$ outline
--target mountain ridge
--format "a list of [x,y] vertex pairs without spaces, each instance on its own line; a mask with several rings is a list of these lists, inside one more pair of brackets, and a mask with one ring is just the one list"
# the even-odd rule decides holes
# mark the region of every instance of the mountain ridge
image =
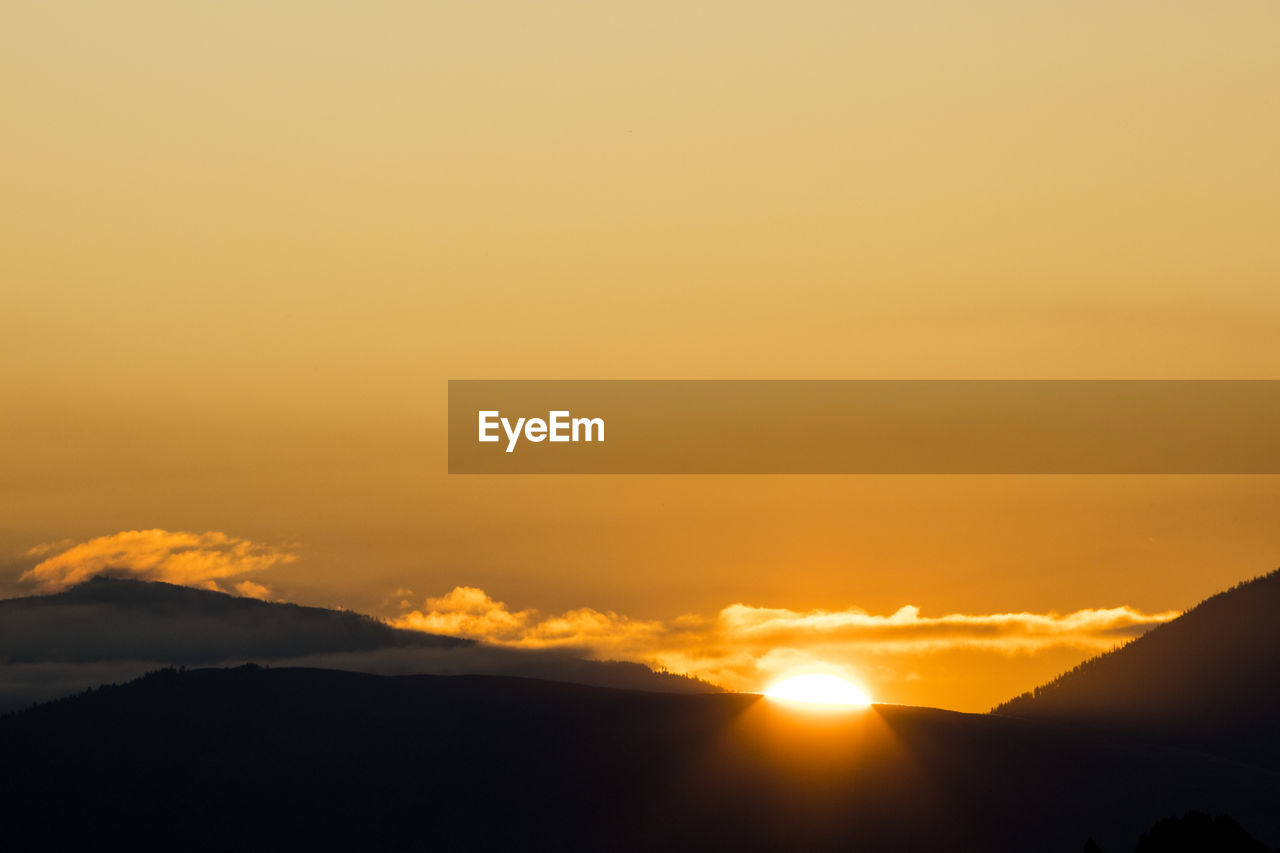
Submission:
[[257,663],[278,666],[303,666],[385,674],[497,674],[658,691],[707,692],[720,689],[692,678],[654,671],[636,662],[591,660],[572,649],[528,650],[490,646],[473,640],[396,628],[376,618],[350,611],[262,601],[219,592],[150,581],[99,577],[58,593],[0,600],[0,711],[15,709],[105,683],[129,681],[166,666],[202,667]]
[[[808,714],[752,694],[682,694],[624,690],[504,676],[386,676],[328,670],[244,666],[232,669],[162,670],[124,685],[103,687],[0,718],[0,816],[11,838],[37,837],[59,849],[87,843],[104,850],[397,850],[420,849],[698,850],[1036,851],[1078,853],[1087,838],[1096,837],[1104,850],[1127,850],[1153,822],[1190,808],[1233,815],[1260,838],[1280,838],[1280,774],[1188,752],[1126,744],[1021,719],[883,704],[851,714]],[[67,801],[77,802],[78,821],[59,820]]]
[[1089,727],[1215,753],[1280,769],[1280,738],[1274,731],[1273,721],[1280,717],[1280,573],[1278,569],[1210,596],[1176,618],[1115,649],[1088,660],[1048,682],[994,707],[994,714]]

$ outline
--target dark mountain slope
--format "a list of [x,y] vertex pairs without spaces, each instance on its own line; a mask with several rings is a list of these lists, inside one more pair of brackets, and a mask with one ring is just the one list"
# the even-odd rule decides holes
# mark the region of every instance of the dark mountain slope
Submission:
[[1280,572],[1274,572],[1211,597],[1179,617],[1116,650],[1090,660],[1054,680],[994,709],[999,714],[1086,726],[1214,752],[1280,769],[1280,737],[1275,728],[1280,716]]
[[813,715],[743,694],[682,695],[621,691],[521,679],[482,677],[384,677],[319,670],[241,668],[157,673],[125,686],[100,689],[0,720],[0,825],[19,850],[32,837],[45,849],[142,850],[644,850],[1079,851],[1091,835],[1111,850],[1131,849],[1139,834],[1159,819],[1191,809],[1232,814],[1256,836],[1280,839],[1280,777],[1254,769],[1176,751],[1126,747],[1024,721],[884,705],[862,713]]
[[264,601],[171,584],[99,577],[57,594],[0,600],[0,657],[12,663],[39,662],[85,662],[122,659],[137,659],[189,665],[221,662],[234,657],[284,658],[303,654],[364,651],[386,648],[450,648],[474,644],[470,640],[399,630],[372,618],[351,612]]
[[692,679],[654,672],[639,663],[587,661],[568,651],[522,651],[486,646],[470,640],[396,629],[375,619],[351,612],[264,601],[162,583],[99,578],[54,595],[0,600],[0,713],[105,683],[127,681],[166,665],[199,666],[250,663],[297,665],[389,674],[428,673],[448,674],[481,673],[523,676],[636,689],[708,692],[716,688]]

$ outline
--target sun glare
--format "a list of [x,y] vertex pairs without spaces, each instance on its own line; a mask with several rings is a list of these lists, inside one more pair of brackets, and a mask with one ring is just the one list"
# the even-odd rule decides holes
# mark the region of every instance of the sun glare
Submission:
[[871,705],[871,699],[865,692],[847,680],[827,674],[803,674],[784,679],[771,686],[764,694],[771,699],[836,709],[843,708],[863,708]]

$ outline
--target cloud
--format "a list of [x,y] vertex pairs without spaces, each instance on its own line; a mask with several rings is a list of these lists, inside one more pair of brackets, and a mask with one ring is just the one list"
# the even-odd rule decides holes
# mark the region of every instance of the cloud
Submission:
[[[219,590],[219,581],[261,571],[275,565],[293,561],[297,556],[281,549],[214,531],[198,533],[153,529],[125,531],[74,545],[46,558],[20,577],[21,581],[36,584],[41,590],[54,592],[68,588],[97,575],[128,577]],[[243,580],[234,587],[244,596],[265,597],[270,595],[269,587]],[[28,551],[28,556],[42,556],[58,546],[38,546]]]
[[455,587],[448,595],[426,599],[424,610],[415,610],[389,620],[396,627],[477,639],[496,644],[522,648],[588,648],[600,653],[629,651],[638,643],[657,642],[669,635],[669,629],[661,622],[629,619],[611,611],[603,612],[588,608],[575,609],[558,616],[544,618],[535,610],[511,611],[504,602],[496,601],[481,589],[470,587]]
[[41,557],[53,551],[65,549],[74,544],[74,540],[70,539],[64,539],[56,542],[40,544],[33,547],[24,552],[24,556],[31,557]]
[[1127,606],[1107,609],[1085,609],[1066,614],[1025,612],[977,615],[953,614],[936,617],[922,617],[919,608],[908,605],[887,616],[869,614],[859,609],[799,612],[736,604],[721,611],[720,622],[728,634],[741,639],[769,645],[789,644],[817,639],[862,645],[870,652],[914,652],[965,647],[1012,653],[1037,651],[1054,645],[1098,650],[1141,633],[1153,626],[1178,616],[1177,612],[1147,614]]
[[251,581],[246,580],[235,584],[234,588],[239,595],[243,597],[252,598],[264,601],[268,601],[272,600],[272,590],[270,586],[256,583]]
[[444,597],[428,598],[425,603],[427,613],[417,610],[391,621],[397,626],[431,633],[484,638],[498,643],[521,645],[519,638],[536,616],[534,611],[511,612],[504,603],[492,600],[482,589],[458,586]]
[[905,606],[888,615],[871,614],[859,609],[798,611],[733,604],[709,619],[692,613],[667,622],[634,619],[612,612],[583,608],[548,617],[533,610],[514,611],[475,587],[458,587],[445,596],[427,599],[423,607],[391,619],[396,627],[463,636],[495,644],[521,648],[562,648],[582,651],[597,659],[623,659],[702,678],[732,689],[759,689],[763,682],[801,667],[846,672],[848,662],[859,661],[865,670],[878,657],[935,655],[946,652],[971,651],[1008,655],[1034,654],[1058,647],[1099,652],[1178,616],[1177,612],[1146,613],[1128,606],[1069,612],[923,615],[917,606]]

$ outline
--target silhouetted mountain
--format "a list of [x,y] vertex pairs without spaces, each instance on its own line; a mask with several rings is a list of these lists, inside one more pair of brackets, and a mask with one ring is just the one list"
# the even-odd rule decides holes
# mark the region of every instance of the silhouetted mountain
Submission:
[[98,577],[57,594],[0,600],[0,656],[12,663],[43,662],[89,662],[126,659],[149,660],[188,665],[216,663],[237,657],[279,659],[308,654],[367,651],[390,648],[453,648],[474,644],[469,640],[395,629],[378,620],[352,612],[265,601],[165,583]]
[[522,651],[490,647],[469,640],[397,629],[373,618],[351,612],[258,600],[162,583],[100,577],[57,594],[0,600],[0,712],[102,684],[129,680],[165,665],[197,666],[251,662],[322,667],[388,674],[428,673],[447,674],[478,673],[514,675],[636,689],[706,692],[716,688],[693,679],[655,672],[637,663],[588,661],[574,656],[572,652]]
[[846,714],[802,712],[753,695],[642,693],[531,680],[489,677],[378,676],[334,671],[246,667],[232,670],[162,671],[124,686],[104,688],[0,718],[0,826],[15,849],[308,851],[489,850],[651,850],[1072,851],[1092,835],[1108,850],[1131,850],[1140,833],[1162,817],[1192,809],[1232,814],[1262,838],[1280,838],[1280,776],[1265,771],[1183,751],[1128,746],[1023,720],[893,706]]
[[1211,597],[1179,617],[1113,651],[1090,660],[1045,685],[997,707],[994,713],[1094,728],[1212,752],[1280,770],[1280,734],[1275,727],[1280,715],[1280,572],[1274,572]]

